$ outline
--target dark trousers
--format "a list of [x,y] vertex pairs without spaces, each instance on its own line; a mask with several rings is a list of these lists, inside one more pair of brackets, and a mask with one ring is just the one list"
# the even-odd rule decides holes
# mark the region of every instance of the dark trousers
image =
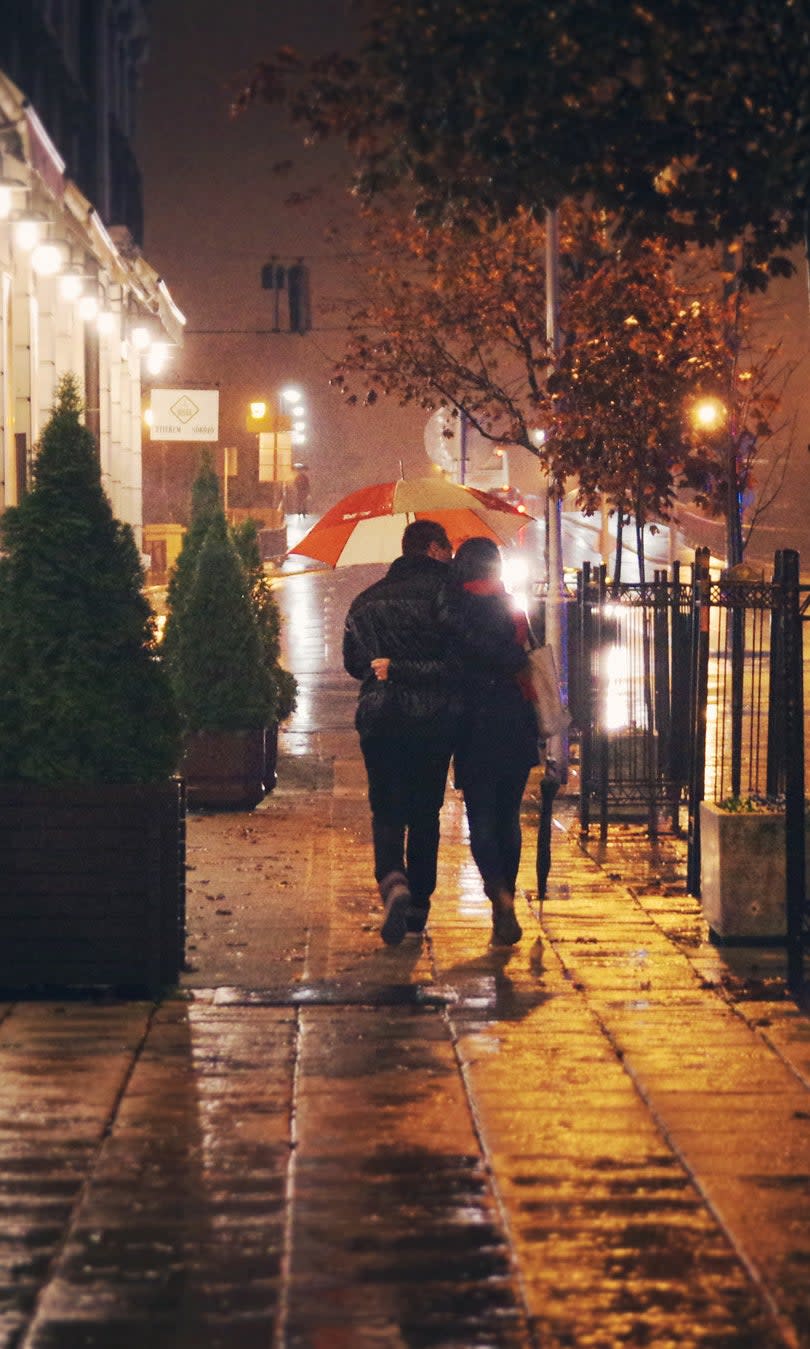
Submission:
[[471,852],[483,880],[486,893],[491,897],[502,887],[514,894],[520,859],[521,845],[520,807],[528,776],[528,769],[522,767],[514,771],[502,770],[496,773],[488,769],[477,774],[470,770],[465,773],[464,797],[469,829]]
[[426,907],[435,888],[440,831],[439,814],[443,803],[450,758],[450,749],[404,737],[368,737],[361,742],[368,780],[376,877],[378,883],[392,871],[405,872],[415,905]]

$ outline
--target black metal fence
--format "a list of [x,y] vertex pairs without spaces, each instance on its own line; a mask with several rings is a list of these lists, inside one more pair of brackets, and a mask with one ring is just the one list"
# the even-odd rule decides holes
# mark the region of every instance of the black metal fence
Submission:
[[593,572],[586,566],[579,576],[577,653],[570,692],[575,721],[581,730],[581,770],[580,821],[583,832],[587,832],[595,813],[604,837],[610,819],[645,816],[651,833],[658,833],[663,813],[677,830],[688,781],[688,701],[676,693],[689,688],[689,646],[691,586],[682,584],[677,566],[670,581],[660,572],[653,582],[608,587],[604,568]]
[[686,834],[688,845],[687,883],[690,893],[699,894],[701,870],[700,802],[750,799],[784,803],[787,936],[791,988],[800,986],[810,925],[805,886],[805,738],[803,692],[805,612],[810,606],[810,589],[800,586],[798,554],[787,550],[776,555],[772,580],[756,579],[744,568],[712,580],[706,553],[699,553],[688,577],[676,563],[670,576],[657,571],[652,582],[608,586],[604,569],[583,568],[578,580],[576,633],[570,679],[571,706],[581,734],[580,827],[585,834],[597,818],[603,839],[612,819],[645,819],[651,836],[666,828]]

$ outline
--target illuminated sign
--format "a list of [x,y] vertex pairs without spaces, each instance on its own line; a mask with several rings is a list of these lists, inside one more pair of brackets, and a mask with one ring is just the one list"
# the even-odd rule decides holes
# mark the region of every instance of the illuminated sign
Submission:
[[151,394],[151,411],[150,440],[155,441],[217,442],[219,435],[219,391],[194,389],[152,389]]

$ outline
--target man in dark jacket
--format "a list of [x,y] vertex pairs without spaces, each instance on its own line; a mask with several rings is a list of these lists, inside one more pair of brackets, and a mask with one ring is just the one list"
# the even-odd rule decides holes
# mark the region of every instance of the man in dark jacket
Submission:
[[436,880],[439,839],[439,819],[460,708],[460,697],[449,671],[446,630],[438,621],[439,604],[453,550],[443,527],[430,519],[410,523],[403,533],[402,556],[394,560],[385,577],[359,594],[351,604],[345,623],[343,653],[345,670],[361,682],[355,720],[368,777],[376,878],[384,906],[381,936],[388,945],[399,945],[408,931],[421,932],[425,925]]

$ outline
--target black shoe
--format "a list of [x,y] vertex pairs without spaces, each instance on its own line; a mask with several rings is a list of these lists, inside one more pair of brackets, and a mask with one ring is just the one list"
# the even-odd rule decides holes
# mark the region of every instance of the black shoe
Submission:
[[497,945],[505,945],[510,946],[520,942],[523,933],[513,909],[498,912],[493,921],[492,944]]
[[422,933],[426,925],[429,913],[429,905],[418,905],[412,902],[406,911],[405,920],[408,933]]
[[492,945],[514,945],[522,939],[522,929],[515,914],[512,894],[504,889],[491,894],[493,926],[492,933]]
[[383,941],[389,946],[398,946],[404,939],[408,930],[406,915],[410,906],[410,894],[406,891],[394,890],[386,903],[384,919],[380,930]]
[[381,930],[382,939],[387,945],[396,946],[402,942],[407,932],[406,914],[411,905],[412,900],[405,876],[401,873],[392,872],[379,884],[384,901],[385,912]]

